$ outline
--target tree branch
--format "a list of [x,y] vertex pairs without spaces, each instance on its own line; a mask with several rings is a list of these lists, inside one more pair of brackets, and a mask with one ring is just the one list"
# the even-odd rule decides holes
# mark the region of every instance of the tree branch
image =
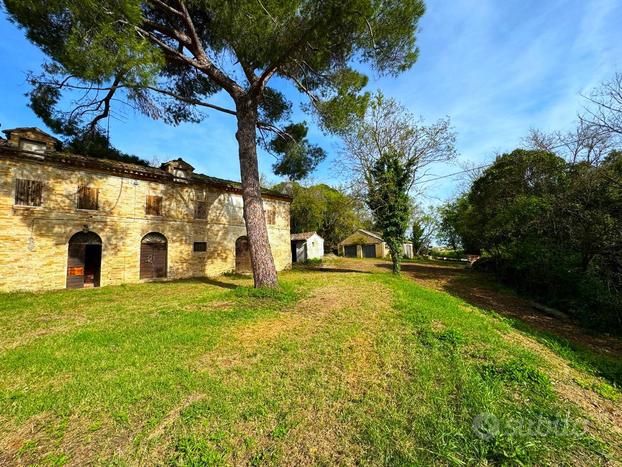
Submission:
[[305,32],[301,34],[298,40],[293,44],[282,54],[278,57],[272,65],[268,66],[264,72],[260,76],[253,84],[251,92],[257,94],[261,93],[266,83],[271,77],[285,62],[290,55],[305,43],[308,35],[315,30],[315,28],[319,26],[319,21],[317,21]]
[[138,33],[146,37],[159,47],[172,58],[176,60],[181,61],[205,73],[232,96],[235,100],[243,95],[243,89],[232,79],[212,62],[205,51],[198,35],[190,14],[185,4],[182,0],[177,0],[180,10],[176,10],[166,3],[160,0],[148,0],[152,5],[161,10],[175,15],[182,19],[188,30],[189,35],[184,34],[174,29],[163,26],[159,26],[161,33],[164,28],[171,32],[177,32],[187,39],[186,47],[192,54],[193,58],[188,57],[179,50],[173,48],[146,29],[135,25],[135,27]]
[[94,132],[99,121],[105,118],[109,115],[110,111],[110,102],[119,87],[122,77],[121,75],[116,75],[112,85],[107,93],[97,106],[96,110],[100,109],[103,104],[104,108],[103,112],[96,116],[89,124],[90,130]]
[[159,0],[148,0],[149,3],[158,8],[165,11],[177,16],[181,18],[183,18],[183,13],[180,11],[175,9],[163,1]]
[[[199,100],[178,95],[168,90],[151,86],[145,87],[150,90],[189,104],[208,108],[222,112],[230,115],[237,116],[237,111]],[[286,137],[293,138],[290,134],[282,130],[276,126],[267,122],[259,121],[257,123],[258,128],[267,130]]]
[[147,86],[146,89],[156,92],[186,103],[193,105],[205,107],[220,111],[221,112],[236,116],[237,112],[233,110],[229,109],[216,105],[203,101],[197,99],[185,97],[174,93],[168,90],[151,86]]
[[178,0],[181,10],[183,19],[189,31],[194,46],[191,50],[200,64],[199,68],[207,74],[236,100],[244,93],[243,89],[232,79],[212,62],[205,52],[191,17],[183,0]]
[[178,41],[184,45],[188,48],[192,45],[191,38],[182,32],[176,29],[171,28],[153,21],[144,18],[143,23],[145,28],[157,31],[173,39]]

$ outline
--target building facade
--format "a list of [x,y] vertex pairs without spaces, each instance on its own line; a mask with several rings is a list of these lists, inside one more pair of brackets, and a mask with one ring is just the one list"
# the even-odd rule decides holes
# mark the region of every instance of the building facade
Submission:
[[[239,184],[194,173],[193,167],[180,159],[164,163],[160,169],[60,152],[58,140],[35,128],[6,129],[7,140],[0,140],[0,290],[36,290],[90,287],[155,280],[213,276],[232,271],[250,272],[250,256],[243,215],[243,203]],[[263,195],[270,242],[277,269],[282,270],[291,266],[289,196],[266,190]]]
[[[362,229],[358,230],[343,240],[338,245],[338,252],[341,256],[357,258],[384,258],[390,254],[389,248],[380,234]],[[409,242],[405,242],[402,247],[402,253],[405,258],[414,258],[413,244]]]

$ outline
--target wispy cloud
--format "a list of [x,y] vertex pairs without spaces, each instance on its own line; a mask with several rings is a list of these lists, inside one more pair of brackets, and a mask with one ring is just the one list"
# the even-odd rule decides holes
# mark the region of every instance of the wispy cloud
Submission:
[[[428,120],[450,115],[458,135],[458,148],[463,159],[478,162],[489,160],[495,152],[512,150],[531,127],[547,129],[566,129],[571,127],[584,102],[580,96],[622,68],[622,0],[429,0],[418,38],[421,55],[413,69],[396,79],[372,78],[370,88],[379,88]],[[123,122],[111,122],[112,141],[123,150],[148,158],[184,157],[200,171],[221,177],[240,179],[234,119],[227,115],[212,113],[199,125],[185,124],[175,128],[130,113]],[[4,19],[0,19],[0,32],[5,39],[0,46],[5,67],[0,75],[0,122],[5,125],[41,124],[26,107],[24,71],[37,68],[44,58],[38,50],[27,42],[22,33]],[[313,177],[315,181],[341,182],[333,168],[339,156],[339,140],[323,135],[310,118],[297,111],[295,116],[311,123],[310,137],[324,146],[331,155]],[[452,195],[459,184],[455,180],[446,179],[431,186],[431,197],[442,198]],[[268,175],[273,158],[260,151],[260,171]],[[452,173],[457,167],[438,167],[438,173]],[[228,106],[227,98],[219,96]]]

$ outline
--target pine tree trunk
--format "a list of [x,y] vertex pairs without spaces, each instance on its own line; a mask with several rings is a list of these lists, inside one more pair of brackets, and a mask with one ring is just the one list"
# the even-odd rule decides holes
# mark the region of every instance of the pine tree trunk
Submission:
[[260,187],[256,143],[257,106],[250,102],[240,102],[237,106],[237,115],[238,129],[236,135],[239,146],[239,155],[243,201],[244,205],[244,216],[250,249],[253,274],[255,287],[275,287],[277,283],[277,275],[269,241]]

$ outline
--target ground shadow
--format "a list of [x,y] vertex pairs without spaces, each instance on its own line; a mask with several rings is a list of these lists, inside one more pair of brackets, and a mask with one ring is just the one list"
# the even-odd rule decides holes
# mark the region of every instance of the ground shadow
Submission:
[[213,278],[205,277],[196,277],[198,278],[180,279],[168,282],[173,282],[180,283],[187,282],[200,283],[214,286],[231,290],[233,290],[239,287],[239,285],[227,282],[220,281]]
[[[444,291],[463,300],[469,304],[485,310],[497,313],[508,318],[513,327],[543,341],[550,343],[579,352],[575,357],[592,367],[599,373],[611,380],[620,381],[620,365],[614,363],[622,361],[622,339],[615,336],[585,328],[581,323],[571,319],[563,319],[545,314],[534,308],[532,302],[498,283],[492,274],[475,271],[464,267],[438,264],[403,263],[402,270],[405,276],[426,287]],[[385,269],[390,269],[390,262],[379,266]]]
[[371,274],[371,271],[362,270],[356,269],[343,268],[321,267],[310,267],[308,268],[304,268],[310,271],[320,272],[339,273],[354,273],[367,274]]

